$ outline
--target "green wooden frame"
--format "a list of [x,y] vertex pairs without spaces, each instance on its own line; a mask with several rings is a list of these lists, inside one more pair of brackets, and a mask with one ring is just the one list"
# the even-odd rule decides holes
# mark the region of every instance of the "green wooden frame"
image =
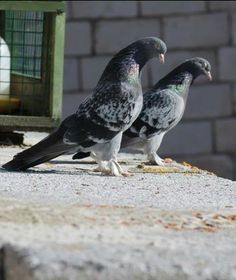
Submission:
[[65,2],[63,1],[0,1],[0,10],[16,10],[33,11],[52,12],[62,13],[65,12]]
[[61,120],[57,119],[53,119],[49,117],[42,117],[26,116],[4,115],[0,115],[0,132],[2,131],[17,130],[26,130],[49,131],[54,127],[58,126]]
[[61,13],[54,16],[53,21],[53,31],[52,29],[53,39],[52,37],[53,42],[52,69],[51,78],[52,76],[52,84],[51,93],[50,107],[51,115],[53,119],[60,119],[61,117],[62,106],[63,84],[63,75],[64,59],[64,55],[65,27],[65,13]]
[[61,117],[62,107],[63,85],[64,50],[65,24],[65,1],[0,1],[0,10],[14,10],[35,11],[48,12],[52,13],[52,33],[53,37],[51,38],[52,42],[51,57],[51,73],[50,104],[49,102],[50,113],[50,117],[26,116],[4,115],[0,115],[0,130],[10,130],[14,129],[23,130],[27,129],[34,130],[34,129],[41,130],[48,130],[55,127],[60,123]]

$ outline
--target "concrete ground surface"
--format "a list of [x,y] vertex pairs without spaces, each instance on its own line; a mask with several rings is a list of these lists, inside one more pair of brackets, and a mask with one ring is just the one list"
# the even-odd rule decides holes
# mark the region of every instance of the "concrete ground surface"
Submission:
[[[94,171],[95,165],[90,158],[79,163],[71,160],[71,156],[64,156],[34,168],[26,172],[10,172],[0,169],[0,280],[25,279],[43,280],[52,279],[110,279],[155,279],[159,280],[179,279],[230,280],[236,278],[236,183],[185,165],[176,165],[162,169],[142,164],[146,159],[141,155],[133,155],[119,154],[121,165],[135,174],[131,177],[118,177],[104,176]],[[1,146],[0,151],[0,164],[4,163],[23,148]],[[36,136],[35,141],[40,139]]]

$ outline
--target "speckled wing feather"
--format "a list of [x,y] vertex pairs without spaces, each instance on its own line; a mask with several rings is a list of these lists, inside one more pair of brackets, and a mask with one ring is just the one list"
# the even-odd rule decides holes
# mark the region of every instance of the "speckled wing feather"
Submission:
[[174,93],[169,89],[163,89],[158,93],[152,90],[144,94],[144,102],[142,111],[137,119],[129,129],[125,133],[129,138],[138,137],[145,139],[152,137],[152,135],[160,133],[167,131],[177,124],[181,117],[183,113],[184,109],[184,103],[183,98]]
[[[117,84],[104,84],[105,86],[96,90],[95,94],[86,100],[79,108],[76,114],[77,121],[72,126],[70,120],[70,126],[64,137],[66,143],[76,143],[87,148],[89,143],[104,143],[113,138],[118,132],[123,130],[130,126],[134,117],[136,108],[137,102],[134,92],[136,91],[138,96],[138,91],[141,90],[139,84],[131,86],[129,84],[123,83],[123,85]],[[142,102],[140,105],[139,111],[141,110]]]

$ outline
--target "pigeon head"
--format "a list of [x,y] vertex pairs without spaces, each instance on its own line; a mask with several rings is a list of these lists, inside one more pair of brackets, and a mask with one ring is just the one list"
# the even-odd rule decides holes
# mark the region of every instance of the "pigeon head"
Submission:
[[115,55],[111,61],[112,62],[117,61],[124,62],[126,65],[131,63],[135,63],[139,65],[139,69],[141,70],[143,66],[147,63],[147,61],[155,57],[159,57],[160,62],[164,64],[164,56],[167,50],[166,44],[160,39],[156,37],[147,37],[142,39],[141,39],[134,42],[123,49]]
[[124,80],[122,81],[128,80],[131,76],[138,80],[142,69],[149,60],[155,57],[159,57],[160,62],[164,64],[164,56],[167,50],[166,44],[160,39],[156,37],[147,37],[142,39],[141,39],[134,42],[118,52],[110,61],[106,67],[99,81],[99,83],[105,80]]
[[135,51],[134,59],[139,63],[142,64],[140,65],[145,64],[148,60],[155,57],[159,57],[160,62],[163,64],[164,62],[164,56],[167,50],[167,47],[165,43],[160,39],[156,37],[147,37],[142,39],[141,39],[128,46],[127,48],[134,49]]
[[184,84],[188,84],[190,80],[190,82],[189,86],[191,85],[198,76],[203,75],[207,76],[209,80],[212,80],[211,72],[211,66],[209,62],[206,59],[198,57],[193,58],[189,59],[186,60],[175,68],[155,84],[154,89],[156,89],[160,87],[165,87],[169,84],[176,85]]
[[211,72],[211,66],[209,62],[205,59],[200,57],[196,57],[187,60],[181,65],[186,71],[192,74],[194,79],[201,75],[203,75],[207,76],[209,80],[212,80]]

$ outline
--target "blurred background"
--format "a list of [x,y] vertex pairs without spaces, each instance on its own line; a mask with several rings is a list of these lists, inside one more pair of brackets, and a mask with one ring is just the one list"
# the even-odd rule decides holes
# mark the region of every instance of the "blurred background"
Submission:
[[160,150],[160,154],[178,160],[184,160],[212,171],[226,178],[236,179],[236,49],[236,1],[67,1],[67,10],[64,79],[63,118],[77,109],[78,105],[91,91],[96,84],[106,64],[116,52],[133,41],[146,36],[156,36],[162,38],[168,46],[165,65],[160,65],[156,59],[148,64],[142,75],[142,83],[144,91],[155,83],[175,66],[190,57],[200,56],[209,60],[212,66],[213,81],[211,82],[204,78],[196,80],[191,89],[184,118],[179,125],[166,135]]

